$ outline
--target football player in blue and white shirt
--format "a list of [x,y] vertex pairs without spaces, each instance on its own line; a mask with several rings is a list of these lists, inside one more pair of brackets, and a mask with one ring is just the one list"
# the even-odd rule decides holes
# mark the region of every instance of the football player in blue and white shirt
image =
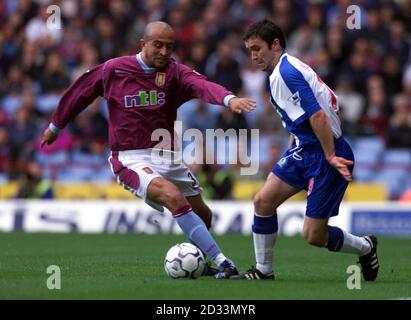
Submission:
[[310,245],[325,247],[329,250],[358,254],[365,281],[373,281],[377,276],[379,266],[376,252],[377,240],[375,236],[358,237],[337,227],[328,225],[329,218],[338,214],[340,204],[348,184],[352,179],[354,157],[351,148],[342,136],[336,95],[318,76],[309,66],[285,52],[286,43],[282,30],[271,21],[266,19],[250,25],[244,36],[245,45],[251,54],[252,62],[257,64],[258,68],[269,73],[269,89],[273,106],[281,118],[284,126],[291,133],[290,148],[276,164],[264,185],[254,198],[254,220],[252,228],[256,261],[256,266],[234,278],[251,279],[274,279],[272,264],[273,249],[278,229],[276,208],[293,195],[303,189],[307,190],[307,204],[303,230],[304,237]]

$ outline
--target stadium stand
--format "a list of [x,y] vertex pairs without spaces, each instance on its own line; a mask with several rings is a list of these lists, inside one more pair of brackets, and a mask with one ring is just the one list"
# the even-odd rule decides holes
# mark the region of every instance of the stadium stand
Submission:
[[[136,199],[132,194],[121,188],[115,183],[64,183],[60,181],[53,184],[53,188],[55,192],[55,198],[69,200],[81,199],[83,200],[102,199],[120,200],[127,199]],[[344,200],[349,201],[384,201],[388,200],[388,195],[383,184],[371,183],[364,184],[360,183],[351,183],[348,188]],[[259,180],[251,180],[247,181],[239,181],[233,185],[233,195],[236,200],[242,200],[247,201],[252,199],[253,195],[257,192],[264,182]],[[0,199],[4,200],[13,198],[17,192],[18,186],[17,182],[10,182],[1,185],[0,194]],[[294,201],[300,201],[304,200],[306,196],[306,192],[300,192],[289,200]]]
[[[347,12],[342,1],[274,1],[268,0],[196,1],[160,0],[156,6],[150,4],[150,0],[135,1],[117,0],[95,1],[46,1],[3,0],[0,6],[0,198],[13,197],[13,187],[30,161],[34,160],[42,166],[45,178],[52,180],[55,186],[57,198],[128,198],[121,188],[111,189],[113,179],[107,164],[107,112],[104,101],[98,100],[61,133],[58,142],[46,151],[40,150],[38,143],[39,137],[67,85],[90,67],[115,56],[135,54],[139,50],[138,41],[147,22],[162,19],[173,25],[177,34],[176,59],[207,75],[209,79],[222,83],[238,94],[247,94],[259,102],[256,113],[231,119],[217,106],[201,105],[191,102],[180,108],[179,118],[184,121],[184,128],[213,129],[260,128],[260,149],[251,158],[260,162],[261,171],[253,176],[240,176],[239,166],[229,164],[221,166],[221,170],[231,170],[236,179],[233,190],[235,199],[250,199],[284,149],[286,138],[274,111],[266,106],[265,75],[250,65],[240,37],[247,24],[266,16],[271,18],[284,29],[289,40],[288,51],[311,65],[323,79],[341,95],[341,113],[343,128],[353,147],[357,162],[354,173],[355,184],[349,188],[348,198],[375,199],[399,199],[411,186],[411,7],[410,1],[360,1],[362,17],[360,30],[351,30],[346,27]],[[62,29],[54,30],[47,28],[47,7],[51,4],[61,7]],[[200,120],[194,117],[202,115]]]

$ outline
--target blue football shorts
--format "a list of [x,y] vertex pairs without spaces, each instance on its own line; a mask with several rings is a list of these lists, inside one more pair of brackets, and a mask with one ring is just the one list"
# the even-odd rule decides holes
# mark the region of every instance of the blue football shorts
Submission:
[[[312,218],[325,219],[338,215],[340,205],[347,187],[348,183],[337,170],[330,166],[324,155],[321,145],[319,143],[292,148],[286,151],[281,159],[276,164],[272,170],[273,173],[286,183],[300,190],[307,190],[307,202],[306,215]],[[342,137],[335,140],[335,152],[337,156],[354,161],[354,155],[348,143]],[[352,173],[353,166],[348,167]]]

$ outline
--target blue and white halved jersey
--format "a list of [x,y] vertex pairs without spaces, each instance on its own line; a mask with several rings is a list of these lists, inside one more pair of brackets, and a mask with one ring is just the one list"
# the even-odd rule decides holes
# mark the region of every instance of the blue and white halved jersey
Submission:
[[323,109],[330,122],[334,137],[338,139],[342,135],[340,119],[337,113],[338,109],[337,98],[333,91],[323,82],[313,69],[298,59],[284,52],[280,58],[279,62],[269,77],[269,81],[271,101],[275,108],[282,118],[283,126],[291,133],[295,135],[295,141],[297,145],[304,145],[319,142],[308,121],[309,117],[321,109]]

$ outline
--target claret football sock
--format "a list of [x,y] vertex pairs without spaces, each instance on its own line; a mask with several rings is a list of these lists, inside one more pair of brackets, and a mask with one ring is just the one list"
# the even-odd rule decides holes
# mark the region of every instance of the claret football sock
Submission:
[[264,274],[271,274],[273,270],[272,269],[273,254],[275,242],[277,237],[278,225],[278,221],[277,214],[273,214],[272,216],[263,216],[256,213],[254,215],[254,222],[252,226],[253,234],[254,249],[255,253],[256,261],[256,268]]
[[218,265],[227,258],[222,254],[222,253],[219,247],[209,232],[206,226],[199,216],[197,216],[191,209],[190,211],[181,215],[175,217],[178,224],[183,231],[189,238],[192,242],[196,244],[202,251],[204,253]]

